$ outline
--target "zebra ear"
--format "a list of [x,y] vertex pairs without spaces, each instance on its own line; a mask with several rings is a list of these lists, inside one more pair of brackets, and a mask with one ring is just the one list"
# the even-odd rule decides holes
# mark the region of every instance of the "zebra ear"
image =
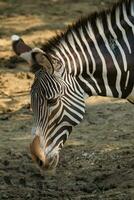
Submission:
[[38,51],[34,52],[33,50],[33,56],[35,60],[39,65],[43,66],[45,70],[49,72],[51,75],[53,72],[53,66],[50,59],[47,55],[43,54],[45,53],[43,52],[40,50],[41,51],[36,52]]

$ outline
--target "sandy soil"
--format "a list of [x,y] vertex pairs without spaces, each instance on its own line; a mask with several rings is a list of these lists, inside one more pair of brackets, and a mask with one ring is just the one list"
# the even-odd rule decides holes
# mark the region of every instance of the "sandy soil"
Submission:
[[0,200],[46,200],[134,200],[134,136],[133,132],[134,128],[134,111],[133,106],[126,101],[117,99],[97,97],[92,97],[86,101],[87,108],[84,120],[78,127],[74,129],[69,139],[61,152],[59,164],[56,171],[51,173],[42,174],[31,160],[29,152],[29,144],[32,138],[31,131],[32,123],[32,113],[30,107],[30,99],[29,92],[33,79],[33,75],[28,72],[28,68],[20,59],[16,58],[11,50],[10,36],[15,33],[21,35],[32,46],[40,45],[61,30],[65,29],[66,25],[71,23],[80,16],[111,5],[112,0],[107,0],[103,1],[97,0],[86,0],[82,1],[78,0],[37,0],[39,1],[27,0],[22,1],[16,0],[0,0],[0,88]]

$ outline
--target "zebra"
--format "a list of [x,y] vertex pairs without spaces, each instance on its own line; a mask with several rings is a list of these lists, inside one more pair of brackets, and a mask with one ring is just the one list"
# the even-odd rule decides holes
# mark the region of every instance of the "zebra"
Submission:
[[132,104],[134,101],[134,47],[133,43],[134,39],[134,0],[123,0],[114,5],[111,9],[93,13],[86,17],[83,17],[74,24],[68,27],[67,30],[51,39],[41,48],[31,48],[17,35],[12,35],[12,46],[16,54],[26,60],[30,64],[30,69],[34,74],[35,76],[33,84],[31,88],[31,106],[33,111],[35,124],[34,135],[33,141],[31,142],[30,147],[32,158],[42,170],[50,170],[56,168],[59,160],[59,153],[70,134],[73,127],[77,125],[82,121],[85,111],[85,98],[93,96],[105,96],[128,99]]

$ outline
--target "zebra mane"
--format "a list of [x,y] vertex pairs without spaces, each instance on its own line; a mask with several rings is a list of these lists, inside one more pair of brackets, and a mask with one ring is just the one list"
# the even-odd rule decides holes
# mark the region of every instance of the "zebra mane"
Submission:
[[[96,11],[96,12],[91,13],[91,14],[84,17],[82,17],[77,21],[71,25],[68,26],[67,29],[49,40],[47,43],[42,46],[42,49],[47,53],[51,53],[54,48],[58,47],[61,41],[62,40],[66,39],[67,36],[73,31],[78,32],[78,31],[81,27],[85,27],[86,26],[88,22],[92,25],[92,28],[95,34],[99,33],[97,32],[96,31],[96,19],[101,19],[105,29],[106,27],[107,29],[106,20],[106,16],[109,14],[111,14],[111,16],[114,16],[114,14],[117,8],[122,9],[122,5],[124,4],[125,5],[128,16],[132,15],[131,14],[131,7],[132,5],[134,10],[134,0],[119,0],[118,2],[113,4],[112,8],[105,9],[99,12]],[[123,20],[123,16],[121,14],[121,21]]]

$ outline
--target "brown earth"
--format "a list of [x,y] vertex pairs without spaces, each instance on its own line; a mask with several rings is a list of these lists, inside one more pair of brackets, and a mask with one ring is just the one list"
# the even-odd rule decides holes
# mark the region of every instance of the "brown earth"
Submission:
[[15,33],[21,35],[32,46],[39,46],[58,32],[65,29],[66,25],[71,23],[82,15],[110,6],[113,1],[107,0],[103,1],[97,0],[40,0],[25,0],[21,1],[17,0],[0,0],[0,200],[67,200],[133,200],[134,198],[134,118],[134,111],[133,106],[126,101],[117,99],[97,97],[92,97],[86,101],[87,108],[84,120],[78,127],[74,129],[69,139],[61,152],[59,164],[55,172],[42,174],[31,160],[29,152],[29,144],[32,139],[31,130],[33,124],[32,119],[32,113],[30,109],[30,98],[29,93],[33,78],[32,74],[28,72],[28,68],[20,59],[16,58],[11,50],[10,36]]

